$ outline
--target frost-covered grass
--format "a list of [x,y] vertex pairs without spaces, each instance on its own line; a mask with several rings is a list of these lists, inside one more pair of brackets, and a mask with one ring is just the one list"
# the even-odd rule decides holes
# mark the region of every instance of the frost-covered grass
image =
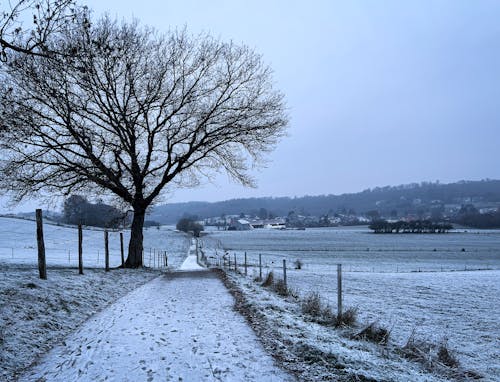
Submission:
[[36,269],[29,265],[21,265],[0,263],[0,381],[13,381],[19,373],[35,361],[92,315],[117,299],[158,275],[157,271],[117,269],[107,273],[101,269],[86,269],[84,275],[78,275],[74,269],[62,268],[50,268],[48,280],[40,280]]
[[[337,294],[336,279],[336,263],[343,263],[343,296],[344,306],[357,308],[359,322],[367,325],[374,322],[390,331],[390,340],[393,345],[404,346],[413,332],[419,342],[437,344],[447,340],[448,347],[453,350],[464,368],[473,370],[484,376],[486,380],[495,380],[500,373],[500,344],[498,319],[500,312],[500,231],[450,233],[446,235],[375,235],[359,229],[326,229],[322,230],[288,231],[257,230],[244,232],[212,232],[205,241],[220,253],[227,249],[232,256],[236,253],[240,265],[246,250],[248,259],[254,266],[258,261],[258,253],[262,253],[263,263],[270,268],[264,269],[263,276],[272,269],[276,280],[282,277],[281,269],[283,257],[288,261],[287,277],[289,286],[304,296],[317,291],[325,303],[336,309]],[[258,269],[252,266],[248,272],[251,277],[258,276]],[[298,258],[302,263],[302,269],[296,270],[293,263]],[[473,271],[468,270],[486,268],[491,270]]]
[[346,270],[359,271],[392,272],[437,271],[473,269],[500,269],[500,230],[464,232],[453,232],[446,234],[373,234],[366,228],[342,228],[308,229],[304,231],[290,230],[272,230],[258,229],[250,231],[213,231],[206,237],[207,243],[241,255],[246,250],[250,262],[257,263],[259,252],[266,266],[279,265],[284,257],[292,268],[296,260],[301,260],[303,268],[321,272],[324,268],[341,262]]
[[[0,218],[0,261],[5,263],[28,264],[37,264],[36,225],[34,221],[9,218]],[[159,228],[151,227],[144,229],[144,265],[151,268],[156,264],[154,260],[154,253],[167,251],[169,267],[178,268],[186,256],[190,243],[188,236],[175,230],[171,227],[163,226]],[[70,226],[55,225],[46,220],[44,224],[44,237],[47,265],[69,266],[78,267],[78,233],[76,227]],[[104,231],[98,228],[90,227],[85,227],[83,231],[83,257],[84,267],[104,267]],[[115,267],[121,265],[120,242],[119,231],[109,231],[110,266]],[[124,248],[126,256],[130,234],[130,230],[124,230]]]
[[247,317],[250,324],[262,339],[264,345],[275,357],[285,369],[296,375],[298,380],[307,382],[323,380],[346,381],[444,381],[453,380],[445,375],[431,372],[417,362],[409,360],[398,354],[394,347],[384,346],[370,342],[351,339],[352,329],[339,329],[316,322],[301,310],[300,300],[294,297],[285,298],[247,277],[228,270],[226,282],[236,298],[236,308]]
[[[18,372],[29,365],[93,314],[123,295],[159,274],[153,271],[116,269],[109,272],[104,272],[104,237],[103,230],[87,227],[83,232],[83,246],[84,276],[77,275],[77,260],[78,236],[76,227],[60,226],[44,222],[44,238],[46,251],[48,280],[43,281],[38,278],[35,222],[26,220],[7,218],[0,218],[0,380],[12,380]],[[145,249],[144,262],[146,266],[154,265],[154,252],[167,251],[170,269],[179,267],[185,258],[191,241],[187,236],[167,227],[153,228],[144,230],[144,245]],[[115,268],[121,264],[119,232],[109,232],[110,266]],[[125,254],[129,237],[129,231],[124,231]]]

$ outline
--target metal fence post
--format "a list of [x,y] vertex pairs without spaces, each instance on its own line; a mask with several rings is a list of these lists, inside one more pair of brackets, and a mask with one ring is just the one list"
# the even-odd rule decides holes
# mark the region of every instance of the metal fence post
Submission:
[[283,259],[283,279],[285,287],[286,289],[287,287],[287,281],[286,264],[286,259]]
[[342,264],[338,264],[337,267],[337,276],[338,302],[338,313],[337,318],[338,322],[341,322],[342,314]]

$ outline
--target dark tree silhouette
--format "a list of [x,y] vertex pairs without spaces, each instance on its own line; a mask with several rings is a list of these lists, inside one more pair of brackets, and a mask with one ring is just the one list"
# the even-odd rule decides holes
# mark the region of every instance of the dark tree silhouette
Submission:
[[247,47],[219,41],[207,35],[192,37],[185,31],[176,31],[161,35],[150,29],[127,23],[119,24],[106,18],[90,24],[83,22],[76,28],[73,24],[46,39],[47,50],[61,52],[52,58],[15,52],[9,55],[2,74],[0,103],[1,123],[0,144],[5,160],[0,163],[0,186],[19,200],[28,196],[91,192],[95,194],[112,195],[134,210],[126,267],[142,266],[143,231],[146,209],[159,199],[166,188],[197,186],[200,178],[216,171],[224,171],[237,181],[245,185],[255,184],[248,171],[260,162],[284,134],[287,123],[283,95],[272,87],[271,70],[262,63],[262,58]]
[[191,218],[181,218],[176,225],[176,228],[181,231],[188,233],[188,232],[192,232],[195,237],[199,237],[201,232],[204,230],[204,227]]
[[54,35],[59,33],[72,25],[76,26],[80,21],[88,22],[88,11],[86,7],[77,6],[74,0],[21,0],[17,1],[5,1],[0,7],[0,59],[5,62],[9,51],[20,52],[26,54],[47,57],[51,57],[59,53],[52,44],[48,44],[48,40]]
[[407,222],[403,221],[392,222],[388,222],[384,220],[379,220],[372,222],[368,227],[375,232],[373,233],[446,233],[454,227],[448,223],[443,223],[433,222],[429,220],[419,220]]

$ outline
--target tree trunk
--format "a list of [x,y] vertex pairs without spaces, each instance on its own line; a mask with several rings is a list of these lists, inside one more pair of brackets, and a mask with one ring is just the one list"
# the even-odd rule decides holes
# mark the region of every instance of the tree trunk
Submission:
[[129,244],[128,255],[125,265],[126,268],[135,268],[142,267],[143,243],[143,229],[145,218],[145,209],[135,209],[132,223],[131,228],[131,235]]

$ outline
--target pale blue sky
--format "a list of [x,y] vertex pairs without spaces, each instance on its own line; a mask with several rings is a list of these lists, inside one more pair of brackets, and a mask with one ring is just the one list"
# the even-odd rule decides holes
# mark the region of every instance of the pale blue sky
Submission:
[[499,144],[500,136],[500,1],[442,1],[259,1],[159,1],[92,0],[83,2],[98,14],[106,11],[112,16],[128,19],[133,17],[160,30],[186,26],[191,33],[207,31],[221,39],[244,43],[254,48],[274,70],[276,84],[286,95],[291,117],[290,136],[284,139],[272,155],[267,168],[254,173],[259,185],[258,189],[246,189],[228,181],[227,176],[219,176],[216,185],[209,185],[193,190],[179,190],[168,201],[206,200],[211,201],[250,196],[294,196],[354,192],[370,187],[424,181],[450,182],[465,179],[500,178]]

